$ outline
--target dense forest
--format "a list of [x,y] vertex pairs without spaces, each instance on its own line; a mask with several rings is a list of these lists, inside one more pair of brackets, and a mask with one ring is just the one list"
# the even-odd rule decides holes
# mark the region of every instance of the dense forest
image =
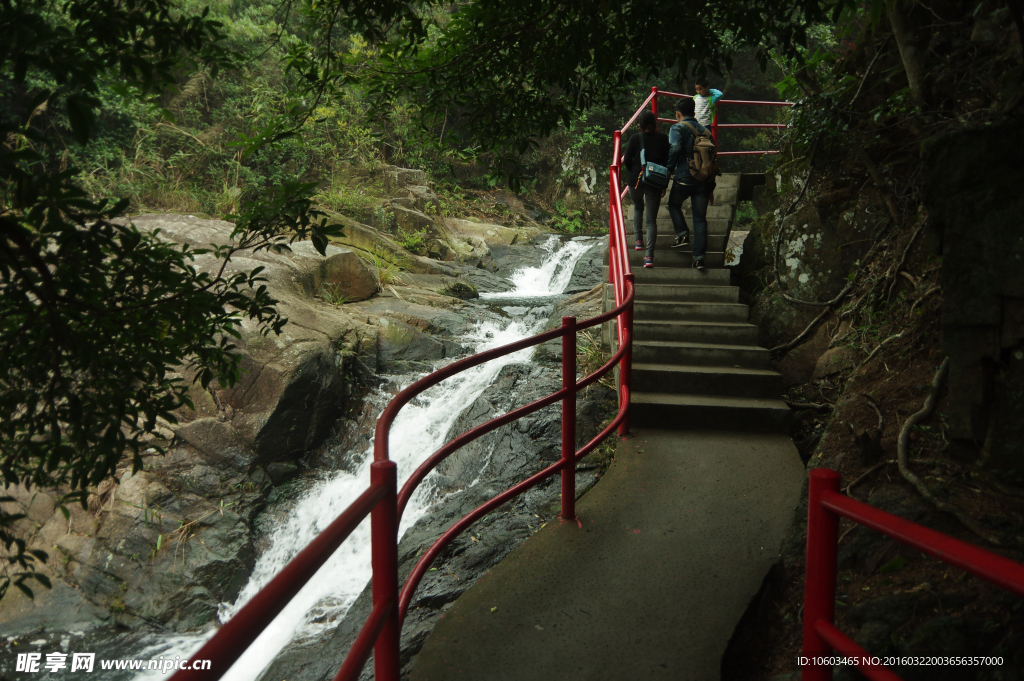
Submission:
[[[1024,454],[1021,450],[1024,355],[1020,159],[1024,153],[1024,20],[1018,0],[809,0],[687,3],[671,10],[656,2],[401,2],[204,0],[64,3],[6,0],[0,7],[0,51],[0,452],[5,485],[59,492],[58,505],[87,507],[118,470],[141,468],[146,449],[162,449],[160,429],[193,403],[193,385],[233,385],[245,377],[234,342],[248,324],[270,339],[288,325],[259,270],[197,270],[195,258],[210,255],[224,262],[310,240],[320,254],[356,224],[369,225],[413,255],[434,257],[436,236],[428,226],[401,220],[387,202],[393,168],[421,169],[436,195],[422,210],[431,217],[474,217],[511,227],[529,221],[566,234],[606,232],[611,134],[654,86],[691,94],[695,76],[706,76],[730,98],[792,100],[792,111],[730,112],[728,122],[785,122],[784,133],[729,134],[723,150],[779,150],[781,154],[735,161],[727,171],[765,173],[766,189],[736,215],[749,234],[734,272],[797,413],[792,435],[807,466],[840,470],[847,494],[1015,559],[1024,557]],[[1002,655],[1008,662],[997,670],[897,670],[908,679],[1024,679],[1024,617],[1018,597],[845,523],[840,543],[839,624],[873,654]],[[790,679],[799,653],[806,507],[801,507],[782,555],[731,641],[721,670],[725,679]],[[0,506],[0,533],[6,548],[0,592],[47,589],[46,553],[25,543],[17,528],[25,514]],[[207,249],[168,245],[124,218],[147,213],[184,214],[233,223],[232,242]],[[375,252],[380,282],[409,263]]]

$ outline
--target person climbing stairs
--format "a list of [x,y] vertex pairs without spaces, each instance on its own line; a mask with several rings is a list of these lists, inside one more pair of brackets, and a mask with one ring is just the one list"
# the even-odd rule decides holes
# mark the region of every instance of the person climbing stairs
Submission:
[[[721,175],[715,191],[715,202],[708,210],[709,236],[705,271],[691,268],[692,250],[672,248],[675,238],[666,208],[659,215],[654,269],[642,268],[642,254],[629,252],[635,285],[631,423],[638,426],[686,429],[698,428],[787,433],[792,412],[781,398],[781,375],[769,367],[769,350],[757,346],[758,328],[748,322],[749,307],[739,302],[739,288],[730,285],[730,271],[724,266],[736,204],[742,198],[740,188],[748,185],[741,173]],[[611,286],[606,284],[605,309],[611,309]],[[689,224],[693,225],[688,202],[683,207]],[[610,340],[615,328],[606,324],[606,338]]]

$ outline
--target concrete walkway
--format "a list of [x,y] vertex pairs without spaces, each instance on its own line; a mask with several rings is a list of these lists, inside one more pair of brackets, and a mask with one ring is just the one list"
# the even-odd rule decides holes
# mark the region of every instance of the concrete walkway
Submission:
[[738,621],[779,552],[782,540],[793,518],[805,472],[792,441],[784,435],[698,431],[641,430],[620,445],[614,462],[600,482],[577,503],[580,524],[552,521],[469,589],[441,619],[413,664],[412,681],[539,681],[718,680],[722,655]]

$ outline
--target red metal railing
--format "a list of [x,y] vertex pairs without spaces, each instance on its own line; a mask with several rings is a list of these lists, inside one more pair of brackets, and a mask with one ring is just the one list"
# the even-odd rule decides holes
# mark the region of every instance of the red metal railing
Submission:
[[[469,357],[426,376],[396,395],[385,409],[377,423],[370,487],[342,514],[192,656],[191,660],[211,660],[210,671],[182,669],[173,676],[172,681],[213,681],[224,674],[366,516],[371,516],[372,609],[334,680],[353,680],[359,675],[372,650],[377,681],[399,681],[399,638],[401,626],[418,584],[437,555],[468,526],[487,513],[552,476],[561,473],[561,519],[575,519],[575,465],[617,428],[622,436],[628,433],[632,344],[633,276],[630,269],[619,186],[620,132],[614,135],[613,162],[610,169],[609,230],[609,279],[614,289],[615,309],[580,323],[573,317],[564,317],[560,328]],[[562,411],[562,459],[486,502],[453,525],[421,556],[399,593],[397,550],[399,521],[415,489],[438,464],[462,446],[488,432],[561,400]],[[466,369],[556,338],[562,338],[562,389],[469,430],[438,449],[410,477],[398,492],[397,488],[397,465],[388,459],[390,427],[401,408],[425,390]],[[576,450],[576,394],[611,371],[619,365],[619,412],[609,425],[581,449]],[[576,333],[615,319],[619,350],[599,370],[576,381]]]
[[810,471],[804,601],[802,681],[832,681],[833,650],[851,659],[865,676],[874,681],[901,681],[899,677],[834,626],[838,530],[840,517],[847,518],[1024,597],[1024,565],[865,504],[840,493],[840,475],[831,469],[819,468]]
[[[725,105],[735,105],[787,107],[793,106],[793,102],[734,100],[723,100],[717,102],[714,117],[710,126],[716,145],[718,144],[718,134],[720,129],[784,129],[789,126],[785,124],[765,123],[748,123],[722,124],[718,123],[719,111],[718,107]],[[684,98],[692,98],[692,95],[663,91],[659,91],[657,87],[652,87],[651,95],[648,99],[652,104],[652,110],[657,117],[657,97],[662,96],[679,99]],[[776,154],[781,153],[775,149],[765,151],[719,151],[715,154],[720,157]],[[676,123],[675,118],[658,118],[659,122]],[[633,122],[632,118],[626,127]]]

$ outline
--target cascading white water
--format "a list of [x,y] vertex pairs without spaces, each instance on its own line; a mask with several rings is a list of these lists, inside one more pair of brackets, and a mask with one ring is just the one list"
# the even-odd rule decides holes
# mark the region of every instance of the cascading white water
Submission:
[[[240,681],[254,679],[289,642],[317,635],[334,626],[371,578],[369,521],[364,521],[222,678]],[[491,383],[504,366],[529,360],[532,348],[499,358],[459,374],[422,394],[400,412],[390,431],[390,458],[397,463],[399,486],[425,458],[447,441],[449,430],[456,419]],[[286,522],[272,532],[267,549],[260,555],[248,582],[233,604],[221,604],[220,621],[227,621],[368,486],[372,444],[355,473],[333,472],[307,490],[295,503]],[[577,260],[593,245],[593,241],[570,241],[560,248],[555,236],[544,246],[551,254],[540,267],[520,270],[511,278],[517,289],[497,297],[524,298],[555,295],[566,288]],[[477,352],[504,345],[538,332],[547,315],[543,307],[521,314],[522,308],[505,326],[492,322],[479,323],[464,340],[473,343]],[[212,633],[202,636],[180,636],[149,647],[140,657],[189,658]],[[429,478],[411,499],[399,527],[399,536],[426,512],[431,502]],[[153,673],[138,675],[137,680],[155,678]]]
[[528,267],[517,270],[511,275],[510,280],[516,287],[511,291],[498,293],[480,293],[481,298],[488,299],[542,297],[560,294],[564,291],[570,280],[576,265],[582,255],[594,245],[593,238],[580,238],[569,241],[558,249],[559,239],[554,235],[541,246],[552,254],[538,267]]

